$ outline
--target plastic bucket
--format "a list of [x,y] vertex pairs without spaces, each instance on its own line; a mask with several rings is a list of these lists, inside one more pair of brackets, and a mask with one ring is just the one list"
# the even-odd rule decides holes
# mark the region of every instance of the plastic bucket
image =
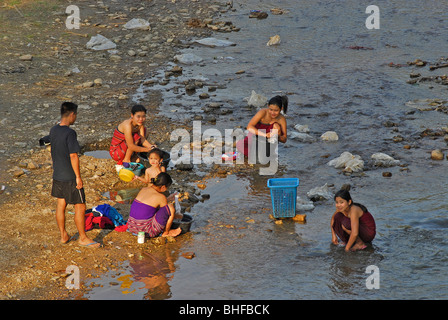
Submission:
[[132,181],[135,175],[133,171],[125,168],[124,168],[119,171],[119,178],[124,181],[127,182],[128,182]]
[[171,229],[175,229],[179,227],[182,229],[181,234],[183,234],[189,231],[190,231],[191,225],[192,224],[194,220],[192,216],[189,215],[184,213],[182,219],[183,220],[175,219],[173,221],[171,227]]
[[143,164],[134,162],[128,162],[130,163],[126,163],[127,167],[125,167],[119,171],[119,175],[120,179],[126,182],[131,182],[134,177],[134,175],[140,176],[142,174],[142,170],[146,167]]

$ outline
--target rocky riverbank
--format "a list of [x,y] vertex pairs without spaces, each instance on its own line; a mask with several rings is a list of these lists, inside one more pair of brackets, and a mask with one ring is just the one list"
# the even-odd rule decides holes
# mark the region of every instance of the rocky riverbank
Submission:
[[[0,133],[3,139],[0,143],[1,172],[0,211],[2,222],[0,226],[0,299],[70,299],[82,296],[82,290],[68,290],[65,285],[67,267],[74,264],[80,268],[81,278],[85,280],[113,268],[143,248],[128,232],[94,229],[87,234],[104,245],[98,250],[80,247],[75,240],[61,246],[54,216],[55,200],[50,196],[52,168],[49,148],[39,146],[39,141],[59,119],[59,105],[68,99],[79,105],[79,116],[74,128],[84,151],[107,149],[114,126],[130,115],[131,96],[146,76],[163,67],[179,50],[189,46],[191,38],[207,36],[212,30],[235,31],[233,27],[216,21],[219,12],[230,8],[228,4],[201,0],[169,1],[162,0],[140,1],[77,2],[81,15],[80,29],[66,29],[66,3],[55,0],[36,3],[24,0],[19,2],[6,1],[0,9],[0,58],[2,62],[0,69]],[[129,204],[123,204],[103,196],[104,192],[143,186],[137,182],[126,184],[118,179],[113,161],[82,155],[80,159],[86,194],[88,208],[104,203],[112,204],[125,218],[129,212]],[[147,96],[142,102],[148,109],[147,125],[150,131],[150,139],[163,148],[168,148],[170,131],[180,127],[189,129],[191,122],[189,118],[183,123],[170,123],[157,114],[161,98],[156,92]],[[198,201],[203,201],[208,197],[200,193],[205,177],[199,177],[195,171],[173,170],[171,174],[176,182],[174,188],[182,193],[182,204],[186,211]],[[99,33],[117,45],[112,51],[86,49],[86,42]],[[148,20],[149,29],[127,29],[122,27],[133,18]],[[71,235],[77,234],[72,216],[67,212],[67,229]],[[226,175],[232,170],[215,167],[209,175]],[[143,245],[156,251],[160,243],[151,241]]]

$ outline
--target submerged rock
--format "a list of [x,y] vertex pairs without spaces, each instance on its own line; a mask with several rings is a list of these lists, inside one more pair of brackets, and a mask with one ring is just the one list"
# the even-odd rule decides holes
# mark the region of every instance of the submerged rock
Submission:
[[315,202],[324,200],[328,200],[333,198],[333,194],[329,189],[327,182],[324,186],[320,187],[316,187],[310,190],[307,194],[308,198],[312,201]]
[[328,142],[334,141],[338,141],[339,139],[339,138],[336,132],[332,131],[328,131],[321,135],[321,140],[326,141],[330,141]]
[[275,36],[270,37],[270,39],[267,43],[266,45],[268,46],[279,45],[281,43],[281,39],[279,35],[275,35]]
[[349,152],[343,152],[339,157],[332,160],[328,162],[328,165],[334,167],[338,169],[343,167],[343,172],[350,172],[348,173],[362,171],[364,167],[364,162],[359,155],[354,155]]
[[316,141],[316,139],[312,136],[306,133],[298,132],[292,132],[289,136],[290,139],[297,140],[303,142],[307,142],[311,143]]
[[376,153],[372,155],[371,158],[374,162],[374,165],[380,167],[389,167],[394,166],[399,164],[401,162],[398,160],[396,160],[392,157],[386,154],[382,153]]
[[444,156],[443,152],[439,149],[438,149],[431,151],[431,159],[434,160],[443,160]]

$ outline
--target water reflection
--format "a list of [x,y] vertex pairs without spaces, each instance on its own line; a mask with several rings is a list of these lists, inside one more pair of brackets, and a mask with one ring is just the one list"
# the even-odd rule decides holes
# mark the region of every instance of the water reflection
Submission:
[[163,300],[171,297],[171,292],[169,282],[173,277],[176,269],[175,263],[179,257],[177,250],[173,250],[170,246],[165,246],[159,251],[144,251],[141,256],[132,260],[129,264],[131,269],[130,271],[134,280],[143,283],[143,287],[139,288],[140,290],[144,290],[147,292],[142,296],[148,300]]

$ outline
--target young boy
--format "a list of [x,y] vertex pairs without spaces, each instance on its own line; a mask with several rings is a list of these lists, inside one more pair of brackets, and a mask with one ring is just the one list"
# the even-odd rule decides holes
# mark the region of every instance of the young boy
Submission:
[[88,238],[85,232],[85,213],[86,209],[84,188],[80,173],[79,159],[78,154],[80,150],[76,132],[69,127],[75,123],[77,116],[77,105],[70,102],[64,102],[61,106],[61,119],[59,124],[51,128],[50,132],[51,154],[53,165],[53,182],[51,195],[57,198],[56,219],[61,235],[61,243],[65,244],[71,239],[65,228],[65,211],[67,204],[73,204],[75,209],[75,224],[79,233],[79,244],[83,246],[94,248],[98,248],[100,244]]
[[116,161],[118,165],[122,165],[123,162],[130,162],[135,160],[135,153],[143,152],[147,152],[156,147],[146,140],[147,135],[145,126],[144,125],[146,118],[146,108],[141,105],[134,105],[131,110],[131,118],[124,121],[118,125],[113,134],[110,149],[110,156]]

